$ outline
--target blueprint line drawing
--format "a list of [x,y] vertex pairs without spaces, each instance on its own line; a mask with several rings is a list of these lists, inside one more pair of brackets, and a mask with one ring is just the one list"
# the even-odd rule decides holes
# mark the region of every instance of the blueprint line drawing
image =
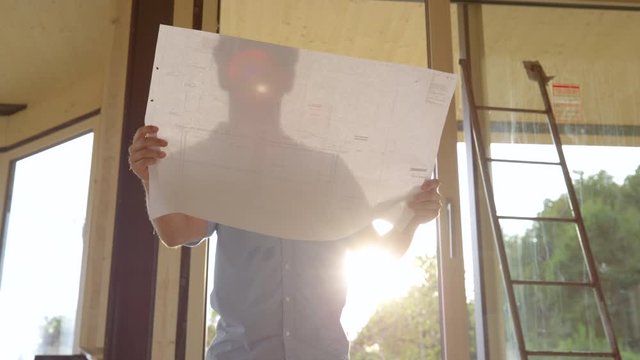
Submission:
[[398,225],[406,215],[405,201],[423,181],[432,175],[442,130],[456,84],[456,75],[423,68],[343,56],[294,48],[189,29],[160,25],[145,122],[159,127],[158,136],[167,140],[166,157],[150,169],[149,215],[154,218],[171,213],[184,213],[214,222],[286,239],[326,241],[347,237],[381,218]]

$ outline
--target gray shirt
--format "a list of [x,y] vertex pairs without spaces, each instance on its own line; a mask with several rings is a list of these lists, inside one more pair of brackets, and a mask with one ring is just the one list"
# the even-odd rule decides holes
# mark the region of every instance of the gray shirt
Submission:
[[220,315],[216,337],[207,352],[207,360],[340,360],[348,358],[349,345],[339,319],[345,302],[347,287],[343,269],[347,240],[312,242],[280,239],[225,226],[211,224],[210,229],[217,232],[218,237],[215,264],[214,287],[211,296],[211,305]]

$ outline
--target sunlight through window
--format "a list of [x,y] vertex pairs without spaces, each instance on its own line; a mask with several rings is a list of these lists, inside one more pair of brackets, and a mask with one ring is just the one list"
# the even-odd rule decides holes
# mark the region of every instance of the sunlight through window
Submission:
[[86,212],[92,149],[93,134],[88,134],[17,161],[15,167],[9,211],[5,221],[6,226],[1,274],[0,293],[0,339],[4,339],[0,348],[0,359],[33,359],[35,354],[73,354],[74,343],[84,243],[83,234]]

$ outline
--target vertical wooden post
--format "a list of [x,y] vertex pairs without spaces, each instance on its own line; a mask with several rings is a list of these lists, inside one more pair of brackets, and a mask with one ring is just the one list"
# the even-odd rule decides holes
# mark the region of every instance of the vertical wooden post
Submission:
[[[462,251],[460,216],[459,186],[457,181],[446,181],[458,178],[457,161],[457,124],[453,99],[443,130],[436,166],[437,177],[441,179],[440,193],[448,201],[438,220],[439,235],[438,258],[438,275],[441,318],[442,359],[450,360],[469,359],[469,340],[467,335],[468,319],[466,309],[466,301],[464,283],[464,265]],[[426,11],[428,66],[433,69],[453,73],[453,66],[450,4],[449,0],[426,0],[425,5]],[[459,331],[464,331],[463,336]]]
[[121,149],[119,164],[119,171],[114,238],[113,243],[105,341],[105,358],[117,360],[138,359],[151,359],[156,270],[158,246],[158,242],[147,216],[144,191],[138,179],[129,171],[128,158],[128,147],[137,128],[143,125],[159,24],[172,24],[173,16],[173,0],[134,0],[132,6],[131,27]]

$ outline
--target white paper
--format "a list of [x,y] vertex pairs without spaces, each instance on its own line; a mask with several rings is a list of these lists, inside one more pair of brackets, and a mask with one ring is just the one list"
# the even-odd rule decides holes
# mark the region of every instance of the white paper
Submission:
[[145,122],[159,127],[158,137],[168,140],[167,157],[150,169],[149,213],[152,219],[170,213],[183,213],[222,224],[277,237],[302,240],[333,240],[345,237],[369,225],[373,219],[384,218],[391,222],[406,221],[405,199],[432,173],[443,126],[456,83],[455,75],[422,68],[354,58],[269,44],[204,32],[162,25],[160,29]]

